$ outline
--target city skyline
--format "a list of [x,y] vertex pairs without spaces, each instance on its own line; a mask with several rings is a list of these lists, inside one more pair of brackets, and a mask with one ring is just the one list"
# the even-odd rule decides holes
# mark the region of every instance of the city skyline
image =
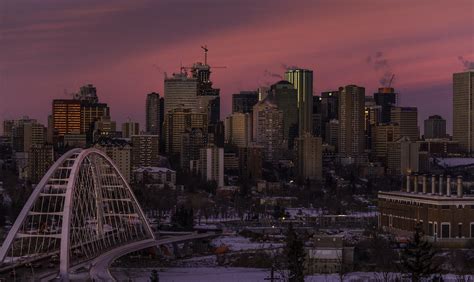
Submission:
[[[227,66],[227,69],[215,69],[212,74],[215,86],[221,89],[222,121],[231,111],[231,95],[242,90],[254,90],[258,87],[275,83],[284,76],[285,67],[294,65],[314,70],[314,95],[349,84],[356,84],[366,88],[366,96],[373,95],[388,72],[396,75],[393,86],[400,95],[400,105],[419,107],[419,124],[430,115],[439,114],[447,120],[448,132],[452,133],[452,73],[459,72],[473,64],[472,33],[473,18],[469,16],[473,8],[471,1],[459,1],[455,7],[448,1],[433,3],[426,1],[401,5],[397,3],[366,1],[356,6],[353,2],[341,1],[332,5],[310,1],[299,1],[300,5],[291,9],[282,1],[260,2],[251,6],[230,2],[223,5],[216,1],[195,3],[186,1],[154,3],[143,1],[128,4],[124,2],[101,4],[86,2],[55,5],[55,1],[14,5],[5,1],[1,3],[0,43],[0,80],[1,90],[0,119],[18,118],[27,114],[45,124],[51,108],[51,100],[71,98],[66,93],[77,92],[80,86],[90,83],[95,85],[101,101],[110,105],[112,118],[120,124],[129,117],[144,126],[146,94],[155,91],[163,95],[163,72],[171,73],[179,71],[179,64],[188,65],[204,59],[200,45],[207,44],[209,48],[209,65],[214,66]],[[353,15],[359,24],[357,30],[348,28],[348,22],[339,20]],[[306,16],[296,22],[300,32],[292,34],[294,23],[302,14]],[[120,23],[120,18],[128,17],[127,25]],[[424,7],[430,3],[430,13],[424,13]],[[191,24],[199,19],[202,26]],[[439,99],[445,99],[447,103],[439,103]],[[90,43],[85,46],[84,37]]]

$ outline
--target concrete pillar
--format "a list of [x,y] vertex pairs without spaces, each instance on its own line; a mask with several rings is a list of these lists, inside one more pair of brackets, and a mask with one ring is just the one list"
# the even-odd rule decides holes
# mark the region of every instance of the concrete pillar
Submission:
[[440,196],[444,195],[443,194],[443,175],[441,175],[443,174],[439,175],[439,189],[438,191]]
[[436,177],[433,173],[431,180],[431,194],[434,195],[435,193],[436,178],[434,177]]
[[460,198],[464,197],[463,196],[462,178],[462,176],[458,176],[457,179],[457,196]]
[[416,173],[414,176],[414,193],[418,193],[418,176]]
[[451,176],[449,175],[447,175],[446,186],[446,196],[450,197],[451,195]]
[[426,194],[427,192],[427,177],[425,173],[422,178],[422,184],[423,194]]
[[411,180],[411,176],[408,174],[406,177],[407,184],[406,187],[407,190],[405,191],[409,193],[411,192],[411,186],[410,188],[411,182],[410,184]]

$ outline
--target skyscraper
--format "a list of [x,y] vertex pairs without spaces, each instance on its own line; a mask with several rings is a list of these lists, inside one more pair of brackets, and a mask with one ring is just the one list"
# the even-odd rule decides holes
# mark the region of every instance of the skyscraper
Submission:
[[388,87],[383,87],[378,89],[378,92],[373,94],[375,101],[376,105],[380,106],[382,107],[381,118],[381,122],[383,123],[387,123],[391,121],[391,108],[397,105],[398,94],[396,93],[395,92],[394,88]]
[[205,113],[200,113],[194,112],[190,109],[180,108],[176,108],[166,113],[165,118],[164,128],[166,152],[169,154],[180,154],[182,146],[182,135],[188,130],[196,128],[201,129],[203,133],[207,138],[208,126],[208,115]]
[[181,169],[187,170],[191,168],[191,161],[198,162],[200,158],[200,149],[206,147],[207,141],[207,136],[204,130],[200,128],[188,128],[185,133],[181,133],[181,139],[180,162]]
[[156,135],[160,135],[160,126],[161,122],[160,109],[161,105],[160,104],[161,101],[159,93],[153,92],[148,94],[147,93],[146,104],[146,132],[149,134]]
[[[94,144],[94,148],[102,151],[107,154],[107,156],[111,158],[116,165],[119,170],[127,181],[130,182],[131,178],[131,171],[132,147],[131,143],[123,139],[117,139],[105,137],[99,139],[97,143]],[[134,143],[138,146],[142,145],[139,143],[137,144],[136,138]],[[135,166],[137,163],[137,159],[136,161]],[[137,151],[134,153],[137,154]]]
[[132,147],[132,151],[131,160],[132,171],[140,167],[155,167],[159,166],[159,137],[156,135],[133,135],[131,138]]
[[321,93],[321,133],[324,142],[329,143],[329,139],[325,136],[327,131],[326,128],[331,120],[338,120],[338,103],[339,91],[337,90],[335,91],[327,91]]
[[283,149],[284,131],[284,114],[268,97],[262,101],[260,101],[253,107],[253,137],[255,142],[258,146],[262,146],[265,160],[274,163],[278,162],[281,151]]
[[46,128],[41,124],[36,121],[38,120],[27,118],[29,117],[24,117],[18,120],[14,120],[11,130],[11,141],[12,147],[15,152],[29,152],[33,145],[43,145],[46,141]]
[[258,101],[258,92],[256,91],[240,91],[240,93],[234,94],[232,96],[232,112],[234,113],[238,112],[243,113],[249,113],[251,112],[253,107]]
[[308,180],[322,180],[322,141],[321,137],[313,137],[310,133],[306,133],[303,135],[296,139],[297,153],[297,163],[298,175],[302,181]]
[[365,134],[364,130],[365,124],[364,112],[365,108],[365,88],[354,85],[350,85],[340,88],[339,95],[339,144],[338,149],[341,156],[346,157],[356,157],[363,153],[365,148]]
[[313,96],[313,108],[312,119],[313,129],[312,134],[315,136],[322,136],[322,116],[321,101],[321,97],[319,96]]
[[226,118],[225,123],[225,142],[231,144],[235,145],[239,147],[247,147],[251,144],[252,128],[252,114],[236,112]]
[[61,137],[67,134],[67,135],[72,134],[76,135],[81,134],[81,102],[78,100],[71,100],[57,99],[53,101],[53,108],[52,112],[53,118],[53,125],[56,136]]
[[446,120],[441,117],[441,116],[437,115],[433,115],[428,118],[428,119],[424,120],[424,139],[442,138],[446,138]]
[[[269,95],[266,99],[270,99],[277,105],[278,109],[282,111],[284,118],[284,138],[287,144],[288,150],[293,148],[294,139],[298,136],[298,123],[297,92],[293,85],[289,81],[282,80],[277,83],[272,85],[270,89]],[[311,110],[311,119],[312,117],[312,108]]]
[[297,105],[299,113],[298,124],[299,122],[299,132],[298,132],[301,137],[304,132],[312,132],[312,122],[313,100],[313,71],[305,69],[289,69],[285,74],[285,79],[294,85],[294,86],[297,91]]
[[180,107],[189,109],[193,111],[197,111],[197,101],[198,81],[196,78],[190,77],[184,72],[177,74],[173,74],[172,78],[165,78],[164,85],[164,93],[166,101],[164,108],[164,113],[165,115],[172,110]]
[[224,148],[221,148],[213,146],[215,147],[201,148],[200,151],[200,167],[201,175],[205,180],[210,181],[215,181],[218,187],[224,187]]
[[88,102],[91,103],[98,103],[98,99],[96,87],[95,88],[92,84],[88,84],[81,87],[80,86],[79,94],[78,92],[75,96],[75,99]]
[[409,137],[412,142],[419,140],[418,116],[418,111],[416,107],[391,107],[391,122],[398,124],[400,128],[400,137],[405,137],[403,136]]
[[43,177],[54,162],[54,153],[53,146],[48,144],[35,144],[31,146],[31,147],[28,153],[28,177],[31,182],[37,184]]
[[459,142],[461,150],[462,150],[469,154],[474,153],[474,69],[460,73],[454,73],[453,76],[453,140]]
[[128,122],[122,123],[122,137],[125,138],[130,138],[134,135],[139,135],[140,133],[139,123],[135,122],[129,120]]

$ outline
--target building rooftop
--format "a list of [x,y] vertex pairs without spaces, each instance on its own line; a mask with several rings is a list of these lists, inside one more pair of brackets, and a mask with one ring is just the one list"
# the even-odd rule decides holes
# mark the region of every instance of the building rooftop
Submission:
[[474,158],[465,158],[456,157],[452,158],[439,158],[433,159],[433,162],[440,166],[445,168],[449,168],[461,166],[467,166],[474,165]]

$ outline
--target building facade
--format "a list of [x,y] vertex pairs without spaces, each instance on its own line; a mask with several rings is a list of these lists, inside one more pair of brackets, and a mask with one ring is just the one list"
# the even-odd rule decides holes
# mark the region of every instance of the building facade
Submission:
[[202,178],[207,181],[215,181],[218,187],[224,187],[224,148],[215,147],[211,147],[205,148],[200,149],[200,173]]
[[299,178],[304,181],[307,180],[322,180],[322,137],[315,137],[310,134],[311,133],[307,133],[302,136],[296,139],[297,155],[297,166]]
[[472,154],[474,151],[474,70],[470,70],[465,72],[453,74],[453,140],[459,142],[461,149],[468,154]]
[[446,132],[446,120],[441,117],[441,116],[437,115],[433,115],[428,118],[428,119],[424,120],[424,138],[427,139],[441,138],[445,138],[447,137]]
[[159,167],[159,136],[155,135],[132,135],[131,140],[132,146],[131,165],[132,171],[140,167]]
[[225,123],[225,143],[232,144],[239,147],[245,147],[249,146],[252,140],[252,115],[248,113],[235,112],[226,118]]
[[285,80],[289,81],[294,86],[297,91],[298,120],[299,127],[298,134],[301,135],[306,132],[312,133],[312,123],[313,101],[313,71],[305,69],[288,69],[285,74]]
[[365,105],[365,88],[354,85],[350,85],[340,88],[339,95],[339,143],[338,150],[340,155],[344,157],[356,157],[362,154],[365,149],[365,133],[364,129],[365,123],[364,113]]
[[154,92],[147,94],[146,103],[146,133],[154,135],[160,135],[160,130],[162,121],[160,113],[161,104],[161,99],[159,93]]
[[259,101],[258,98],[258,92],[256,91],[240,91],[240,93],[234,94],[232,96],[232,113],[251,113],[254,105]]
[[282,111],[273,103],[267,97],[266,99],[257,103],[253,109],[253,136],[255,144],[263,148],[264,156],[265,160],[274,163],[278,162],[281,151],[286,147],[284,143],[284,116]]
[[441,244],[460,247],[469,241],[474,241],[474,200],[473,196],[464,194],[464,188],[462,177],[454,177],[439,175],[425,176],[427,175],[406,175],[406,183],[401,191],[385,192],[379,191],[378,198],[379,212],[379,226],[384,228],[397,234],[408,234],[413,233],[417,224],[421,227],[426,237]]
[[131,179],[131,174],[132,152],[132,147],[131,143],[125,140],[121,139],[105,138],[101,138],[95,143],[93,147],[104,152],[107,156],[111,158],[116,165],[121,174],[125,177],[126,181],[130,183]]
[[416,107],[391,107],[391,122],[398,124],[400,128],[400,136],[404,136],[409,137],[411,141],[415,141],[419,140],[418,114],[418,111]]

